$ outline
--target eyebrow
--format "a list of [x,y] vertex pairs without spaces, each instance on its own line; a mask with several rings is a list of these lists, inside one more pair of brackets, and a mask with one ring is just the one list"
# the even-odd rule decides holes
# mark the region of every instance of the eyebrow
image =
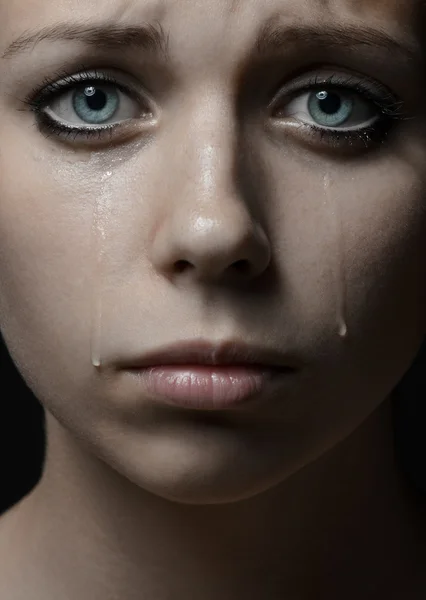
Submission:
[[10,44],[3,53],[2,58],[7,59],[29,50],[38,44],[45,41],[78,41],[87,45],[105,49],[140,48],[150,53],[161,55],[168,61],[168,54],[169,40],[160,23],[156,22],[134,26],[113,24],[109,23],[97,25],[92,25],[73,23],[60,23],[46,27],[36,32],[25,32]]
[[[397,39],[380,30],[374,28],[346,25],[336,25],[323,27],[277,25],[277,18],[263,26],[256,40],[255,49],[258,57],[263,57],[287,50],[294,46],[330,48],[358,48],[362,46],[385,50],[394,57],[396,53],[407,60],[419,59],[419,46],[411,39]],[[166,62],[170,61],[169,50],[169,38],[159,22],[134,26],[113,24],[109,23],[94,25],[74,23],[60,23],[46,27],[36,32],[25,32],[10,44],[3,53],[2,58],[8,59],[27,51],[43,41],[78,41],[90,46],[103,49],[120,49],[139,48],[155,55],[162,56]]]
[[262,56],[289,48],[293,45],[301,45],[307,47],[336,48],[344,48],[354,49],[364,46],[386,51],[392,54],[396,53],[406,59],[411,60],[418,60],[420,48],[414,39],[397,38],[389,35],[385,31],[365,26],[361,27],[347,24],[319,27],[306,26],[288,27],[276,25],[276,19],[264,25],[257,39],[256,48],[258,54]]

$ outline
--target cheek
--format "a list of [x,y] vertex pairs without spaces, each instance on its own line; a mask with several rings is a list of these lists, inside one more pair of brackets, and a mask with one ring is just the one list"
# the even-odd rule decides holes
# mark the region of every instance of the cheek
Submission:
[[79,349],[86,339],[89,313],[87,293],[91,276],[91,229],[92,211],[89,192],[83,178],[62,167],[62,173],[43,162],[38,162],[30,157],[25,158],[25,178],[17,166],[22,164],[22,155],[10,153],[0,164],[1,172],[7,174],[0,182],[0,323],[5,339],[14,358],[18,358],[18,362],[26,364],[42,352],[44,361],[58,364],[58,358],[61,354],[60,348],[67,349],[66,358],[70,359],[71,349]]
[[[349,297],[355,309],[361,312],[363,307],[376,311],[374,319],[396,335],[411,323],[411,329],[420,333],[420,328],[424,332],[425,307],[426,243],[426,209],[425,182],[412,169],[390,163],[386,168],[369,169],[362,177],[354,177],[354,189],[347,195],[341,214]],[[345,191],[342,183],[336,182],[335,194],[342,198]]]
[[289,160],[284,168],[271,157],[271,173],[269,179],[272,190],[269,229],[284,288],[281,300],[284,310],[298,326],[297,340],[312,356],[320,350],[319,344],[323,344],[326,355],[331,351],[329,334],[338,341],[338,332],[344,323],[348,329],[348,336],[361,355],[369,356],[377,362],[377,356],[399,351],[394,340],[400,340],[400,350],[410,356],[426,332],[426,183],[418,166],[382,153],[357,161],[349,161],[346,165],[306,162],[291,165]]
[[[0,153],[0,171],[3,175],[0,181],[0,328],[12,357],[24,378],[39,398],[48,398],[53,394],[60,398],[73,396],[77,402],[93,391],[93,367],[91,363],[91,337],[96,274],[99,260],[97,217],[102,198],[110,194],[118,207],[119,219],[112,211],[110,216],[117,224],[114,230],[119,240],[135,238],[135,244],[146,234],[137,228],[144,215],[137,221],[130,212],[123,220],[122,207],[129,204],[128,197],[136,204],[139,200],[141,177],[140,159],[135,165],[131,161],[132,155],[122,152],[118,158],[107,159],[94,153],[83,152],[34,150],[31,145],[9,132],[10,145],[7,155]],[[21,165],[26,165],[23,178]],[[107,251],[114,254],[114,246]]]

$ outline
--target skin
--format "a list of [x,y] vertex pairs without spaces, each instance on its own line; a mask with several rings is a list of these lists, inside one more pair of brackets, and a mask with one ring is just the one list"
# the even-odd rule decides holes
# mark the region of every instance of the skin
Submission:
[[[47,457],[41,482],[0,520],[0,597],[51,600],[222,599],[423,598],[426,590],[424,501],[413,492],[396,462],[391,419],[393,391],[417,355],[426,331],[426,230],[424,164],[426,155],[421,46],[412,62],[399,61],[391,50],[366,48],[319,51],[303,42],[259,63],[252,51],[259,30],[270,19],[287,27],[297,25],[371,27],[418,45],[418,3],[413,2],[350,1],[248,0],[78,1],[4,0],[0,4],[0,54],[22,33],[78,17],[92,25],[101,17],[118,25],[158,21],[169,35],[170,66],[133,49],[100,51],[74,41],[39,43],[28,52],[0,58],[0,328],[13,359],[46,411]],[[221,414],[173,409],[139,394],[134,382],[117,369],[117,359],[180,340],[201,337],[264,344],[300,358],[300,371],[263,403]],[[356,73],[359,79],[372,78],[402,99],[410,118],[396,122],[393,136],[378,148],[334,147],[309,134],[293,117],[274,122],[267,109],[275,91],[292,83],[295,64],[302,79],[321,71],[317,63],[326,63],[328,73]],[[124,133],[100,143],[43,136],[23,99],[60,69],[78,73],[77,64],[96,69],[114,68],[118,79],[147,85],[154,114],[153,120],[133,119]],[[102,301],[101,369],[91,365],[93,299]],[[341,316],[346,320],[348,336],[338,335]],[[246,271],[232,268],[238,260],[246,260]],[[100,211],[94,234],[92,213]]]

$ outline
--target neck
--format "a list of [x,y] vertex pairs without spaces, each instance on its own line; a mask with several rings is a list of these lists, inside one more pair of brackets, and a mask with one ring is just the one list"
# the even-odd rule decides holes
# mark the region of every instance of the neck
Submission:
[[60,589],[65,586],[71,598],[98,600],[108,597],[129,600],[147,598],[183,600],[194,596],[201,600],[266,598],[276,600],[288,597],[296,600],[365,598],[365,589],[377,589],[376,597],[398,598],[407,597],[408,583],[415,586],[426,554],[419,552],[425,532],[422,499],[417,497],[401,474],[395,459],[390,400],[384,403],[346,440],[317,460],[269,491],[244,501],[224,505],[191,506],[170,502],[138,488],[86,451],[47,413],[46,420],[49,444],[42,479],[30,495],[17,506],[23,537],[20,571],[42,575],[46,598],[61,598]]

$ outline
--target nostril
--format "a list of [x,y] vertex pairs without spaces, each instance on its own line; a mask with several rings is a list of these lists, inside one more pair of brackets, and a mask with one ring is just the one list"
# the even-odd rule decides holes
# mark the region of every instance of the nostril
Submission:
[[[244,274],[249,274],[251,270],[251,266],[249,261],[243,259],[235,262],[231,264],[229,268],[239,273]],[[175,272],[180,273],[193,269],[194,265],[190,262],[185,260],[179,260],[174,263]]]
[[189,268],[191,268],[192,264],[187,261],[183,260],[180,260],[175,263],[175,268],[177,272],[181,273]]
[[240,273],[247,274],[250,270],[250,265],[249,261],[245,260],[240,260],[232,264],[233,269]]

